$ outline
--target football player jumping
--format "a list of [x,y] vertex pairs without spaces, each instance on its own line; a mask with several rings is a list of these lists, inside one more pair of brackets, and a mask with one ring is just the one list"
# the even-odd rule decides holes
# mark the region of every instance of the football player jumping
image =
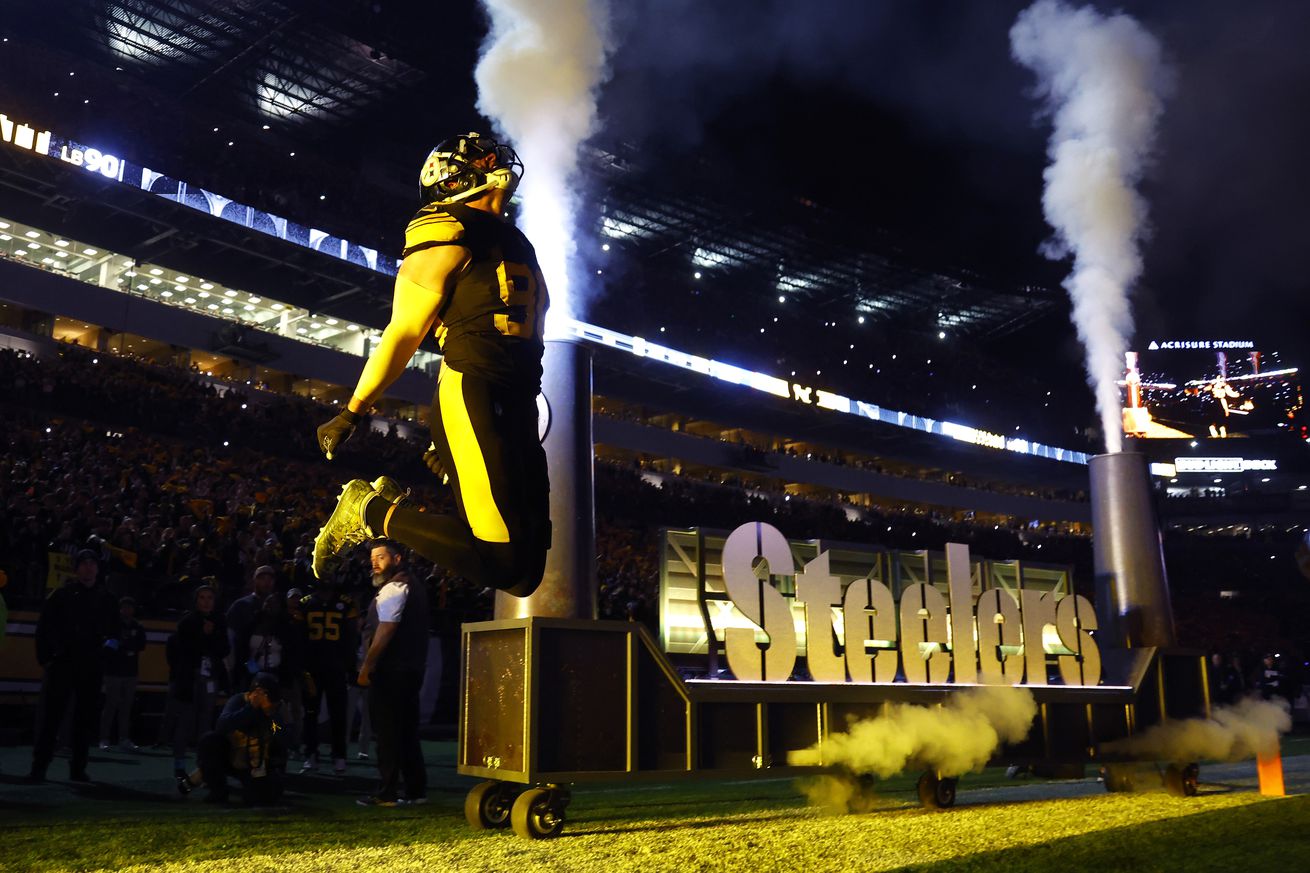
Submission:
[[410,547],[425,558],[477,583],[526,597],[539,586],[550,541],[549,486],[545,453],[538,436],[536,399],[541,387],[544,319],[549,297],[532,245],[504,216],[504,207],[521,178],[522,165],[513,149],[475,132],[446,140],[430,153],[420,175],[421,207],[408,225],[389,323],[364,367],[347,409],[318,429],[318,445],[329,460],[387,388],[402,373],[428,331],[434,331],[444,356],[429,420],[432,444],[423,459],[453,488],[458,515],[446,516],[421,511],[402,499],[405,492],[389,478],[349,481],[314,544],[313,570],[321,578],[336,553],[373,537],[389,537]]

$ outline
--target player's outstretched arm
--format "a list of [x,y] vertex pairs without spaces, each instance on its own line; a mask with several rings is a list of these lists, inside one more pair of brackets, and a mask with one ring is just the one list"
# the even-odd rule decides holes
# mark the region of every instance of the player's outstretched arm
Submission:
[[330,461],[336,448],[350,436],[363,414],[403,372],[424,338],[438,321],[438,314],[460,274],[469,263],[471,256],[467,248],[456,245],[441,245],[419,250],[409,255],[402,264],[396,280],[391,317],[377,347],[367,361],[347,409],[318,429],[318,445]]

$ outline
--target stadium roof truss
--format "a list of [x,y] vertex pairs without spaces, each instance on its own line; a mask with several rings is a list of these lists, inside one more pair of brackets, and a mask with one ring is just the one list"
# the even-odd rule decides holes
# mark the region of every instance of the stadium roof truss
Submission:
[[216,0],[210,3],[187,0],[75,0],[88,13],[79,17],[116,60],[176,70],[188,93],[220,82],[271,118],[295,120],[349,120],[384,98],[402,92],[423,78],[422,72],[336,29],[298,0]]
[[603,193],[598,222],[600,234],[646,251],[651,257],[683,253],[692,267],[713,274],[745,273],[772,277],[773,286],[766,291],[802,300],[821,310],[857,312],[872,320],[893,321],[923,331],[945,330],[955,335],[992,338],[1012,333],[1048,312],[1060,298],[1048,289],[1034,286],[1008,286],[986,280],[965,270],[953,270],[950,275],[917,265],[908,257],[883,254],[896,248],[885,239],[851,239],[848,224],[816,208],[783,212],[772,206],[753,209],[747,204],[727,204],[693,193],[650,190],[624,160],[613,155],[601,155],[591,165],[598,168],[598,187]]

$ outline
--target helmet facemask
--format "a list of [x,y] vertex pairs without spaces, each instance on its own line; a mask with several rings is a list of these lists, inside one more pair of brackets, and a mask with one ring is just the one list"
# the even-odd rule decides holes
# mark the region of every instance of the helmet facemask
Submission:
[[512,196],[522,176],[523,166],[513,148],[476,133],[470,133],[446,140],[432,150],[424,164],[420,177],[420,193],[424,203],[450,204],[463,202],[477,197],[490,189],[505,190],[507,199]]

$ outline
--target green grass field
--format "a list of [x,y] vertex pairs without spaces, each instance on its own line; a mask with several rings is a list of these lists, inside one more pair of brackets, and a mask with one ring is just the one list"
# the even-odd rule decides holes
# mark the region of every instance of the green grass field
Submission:
[[[533,843],[504,832],[471,832],[462,819],[463,796],[472,782],[453,774],[451,744],[427,744],[432,779],[431,804],[420,808],[362,809],[352,803],[370,785],[367,766],[353,764],[348,778],[292,776],[288,808],[270,811],[212,807],[172,793],[165,756],[98,753],[91,762],[95,785],[76,786],[60,781],[62,761],[55,761],[50,784],[31,788],[0,774],[0,821],[4,830],[0,870],[336,871],[671,870],[900,870],[1108,871],[1288,869],[1287,862],[1303,853],[1310,822],[1310,796],[1264,799],[1257,794],[1252,763],[1204,767],[1199,797],[1183,799],[1155,791],[1132,795],[1109,795],[1094,781],[1007,780],[998,769],[962,779],[956,808],[930,812],[918,808],[910,774],[881,782],[872,813],[832,816],[810,807],[794,780],[628,786],[578,786],[562,837]],[[1306,791],[1310,782],[1310,741],[1294,740],[1286,746],[1289,792]],[[0,771],[8,775],[24,770],[26,749],[0,749]]]

